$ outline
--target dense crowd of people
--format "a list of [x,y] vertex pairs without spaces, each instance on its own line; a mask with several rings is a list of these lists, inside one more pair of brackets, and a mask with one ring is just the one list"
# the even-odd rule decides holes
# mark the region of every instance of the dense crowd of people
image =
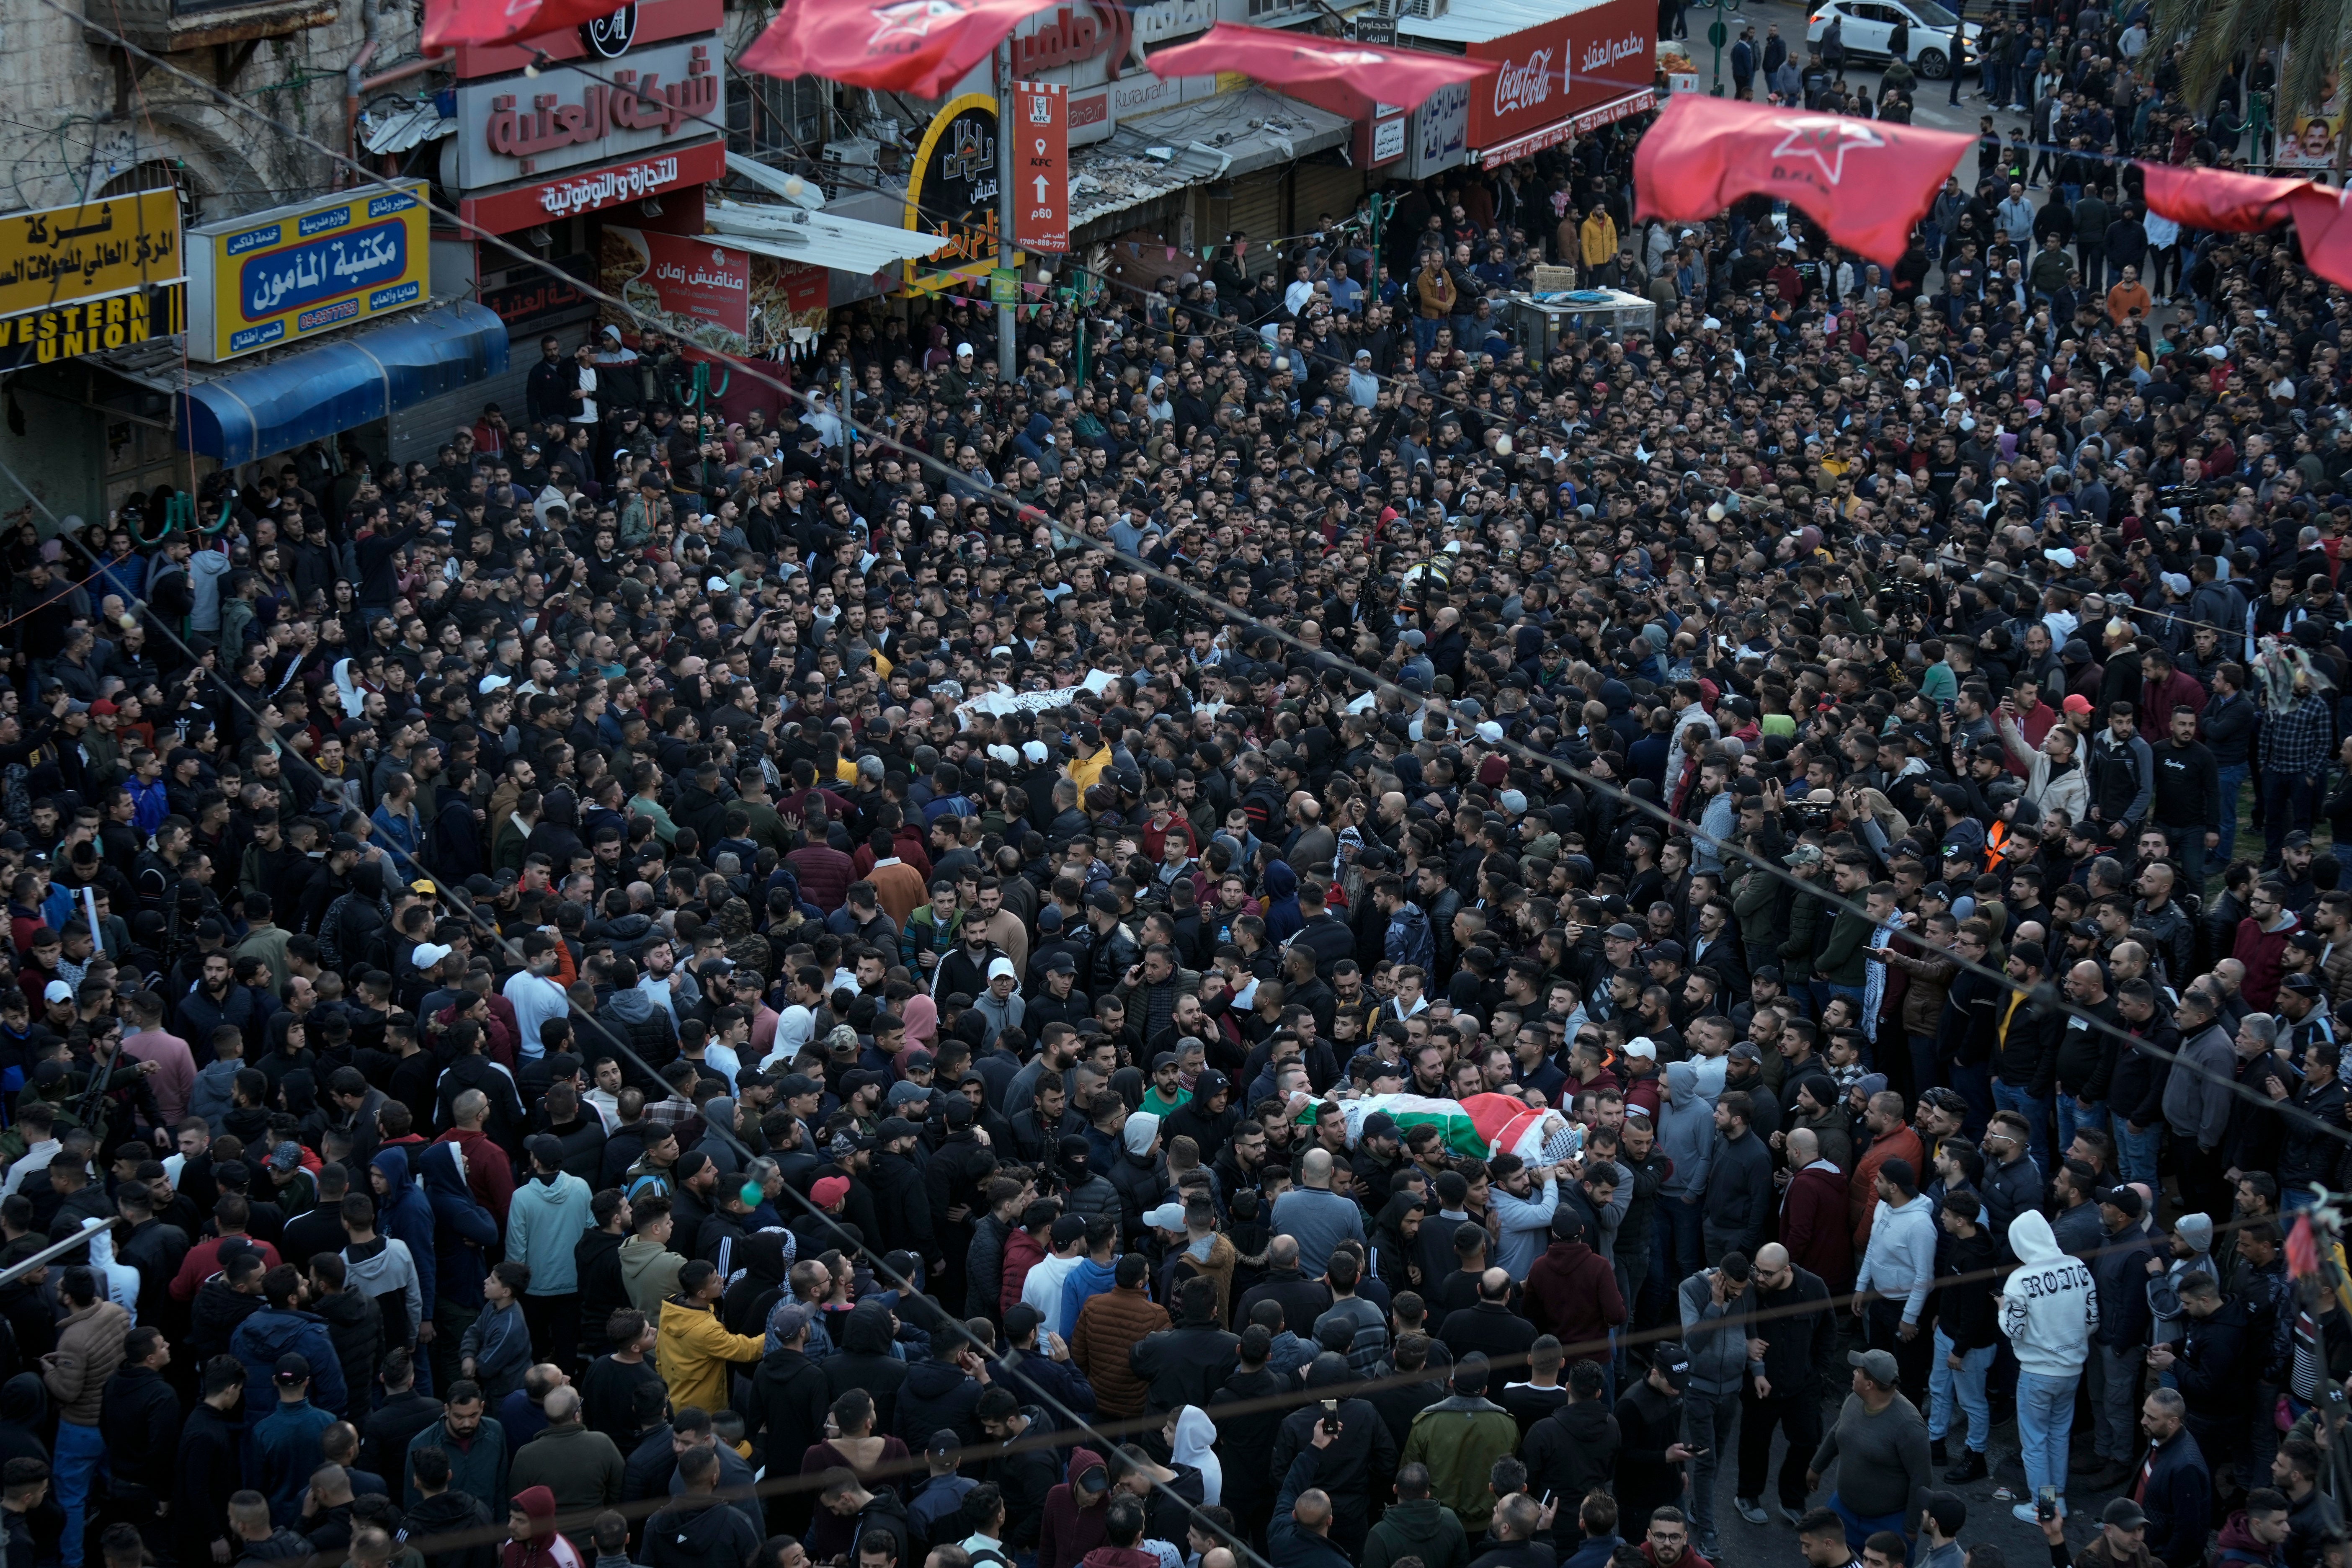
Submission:
[[[678,348],[655,331],[546,341],[517,426],[493,407],[427,464],[311,449],[201,487],[197,531],[162,537],[163,489],[100,525],[8,537],[10,687],[0,698],[0,837],[17,976],[0,994],[0,1530],[11,1562],[510,1568],[1712,1568],[1723,1514],[1789,1535],[1813,1568],[2006,1568],[1982,1521],[2011,1511],[2068,1568],[2347,1568],[2336,1435],[2352,1360],[2352,1281],[2314,1205],[2347,1183],[2352,800],[2342,558],[2352,500],[2338,297],[2279,238],[2181,234],[2145,216],[2125,153],[2222,161],[2132,25],[2042,10],[1992,35],[1980,88],[2034,106],[1885,271],[1755,201],[1699,229],[1633,223],[1628,123],[1515,167],[1406,190],[1381,229],[1329,222],[1317,234],[1024,309],[1010,382],[986,311],[953,301],[843,329],[809,397],[730,416],[677,400]],[[1546,257],[1656,301],[1650,332],[1515,342],[1501,297]],[[1734,60],[1813,104],[1907,115],[1901,72],[1875,105],[1767,41]]]

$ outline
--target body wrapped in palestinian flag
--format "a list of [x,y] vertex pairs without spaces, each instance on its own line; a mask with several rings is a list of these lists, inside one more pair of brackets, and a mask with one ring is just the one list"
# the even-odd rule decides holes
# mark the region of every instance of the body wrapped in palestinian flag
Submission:
[[[1512,1096],[1499,1093],[1477,1094],[1461,1101],[1401,1093],[1339,1100],[1350,1148],[1360,1143],[1364,1119],[1379,1111],[1393,1119],[1401,1137],[1421,1124],[1437,1128],[1450,1152],[1483,1160],[1506,1152],[1516,1153],[1531,1164],[1557,1164],[1577,1152],[1581,1145],[1581,1131],[1555,1110],[1530,1106]],[[1309,1106],[1297,1120],[1310,1124],[1316,1111]]]

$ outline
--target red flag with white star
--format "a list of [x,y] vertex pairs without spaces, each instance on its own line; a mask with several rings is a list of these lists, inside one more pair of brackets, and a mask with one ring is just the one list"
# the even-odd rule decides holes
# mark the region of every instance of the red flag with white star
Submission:
[[1883,121],[1678,93],[1641,139],[1635,158],[1636,220],[1696,221],[1713,217],[1742,196],[1761,194],[1790,201],[1819,223],[1833,243],[1890,267],[1903,256],[1914,226],[1926,216],[1947,176],[1974,143],[1972,136]]
[[745,68],[782,79],[815,75],[850,85],[930,99],[942,97],[1026,16],[1058,4],[1060,0],[787,0],[778,16],[740,60]]

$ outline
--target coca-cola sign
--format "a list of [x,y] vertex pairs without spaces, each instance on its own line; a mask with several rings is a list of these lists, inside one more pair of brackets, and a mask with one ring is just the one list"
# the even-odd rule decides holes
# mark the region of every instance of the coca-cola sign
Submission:
[[[1600,3],[1504,37],[1467,45],[1466,53],[1473,58],[1495,61],[1498,70],[1490,87],[1473,86],[1468,143],[1477,151],[1498,146],[1543,127],[1652,85],[1656,15],[1654,0],[1603,0]],[[1593,60],[1607,61],[1605,68],[1592,69]]]
[[1526,110],[1538,108],[1551,101],[1555,73],[1552,48],[1533,49],[1523,60],[1506,61],[1497,73],[1492,96],[1492,112],[1497,120]]

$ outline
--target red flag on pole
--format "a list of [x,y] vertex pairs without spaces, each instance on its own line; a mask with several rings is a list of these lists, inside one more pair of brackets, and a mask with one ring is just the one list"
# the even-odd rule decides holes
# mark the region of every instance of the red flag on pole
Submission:
[[2148,210],[2188,227],[2229,232],[2257,232],[2294,221],[2306,266],[2324,279],[2352,289],[2352,222],[2345,222],[2344,193],[2312,180],[2255,177],[2217,169],[2141,163]]
[[481,46],[505,44],[609,17],[619,8],[612,0],[427,0],[423,44],[428,52],[465,45]]
[[1636,217],[1691,222],[1714,216],[1740,197],[1759,193],[1790,201],[1815,219],[1835,243],[1890,267],[1902,257],[1915,225],[1926,216],[1946,177],[1975,142],[1969,135],[1855,118],[1678,93],[1642,138],[1635,156]]
[[2289,218],[2294,197],[2312,184],[2306,179],[2260,178],[2219,170],[2141,163],[2148,210],[2189,227],[2248,233],[2274,226]]
[[743,68],[781,79],[816,75],[846,84],[927,99],[941,98],[970,70],[987,60],[993,48],[1026,16],[1056,5],[1059,0],[787,0],[781,13],[740,59]]
[[2319,278],[2352,289],[2352,215],[2347,215],[2342,192],[2311,180],[2289,197],[2288,213],[2295,224],[2305,263]]
[[1415,109],[1442,88],[1493,74],[1498,64],[1412,48],[1383,47],[1220,22],[1198,39],[1154,52],[1147,62],[1153,74],[1165,79],[1234,71],[1275,87],[1340,85],[1379,102]]

